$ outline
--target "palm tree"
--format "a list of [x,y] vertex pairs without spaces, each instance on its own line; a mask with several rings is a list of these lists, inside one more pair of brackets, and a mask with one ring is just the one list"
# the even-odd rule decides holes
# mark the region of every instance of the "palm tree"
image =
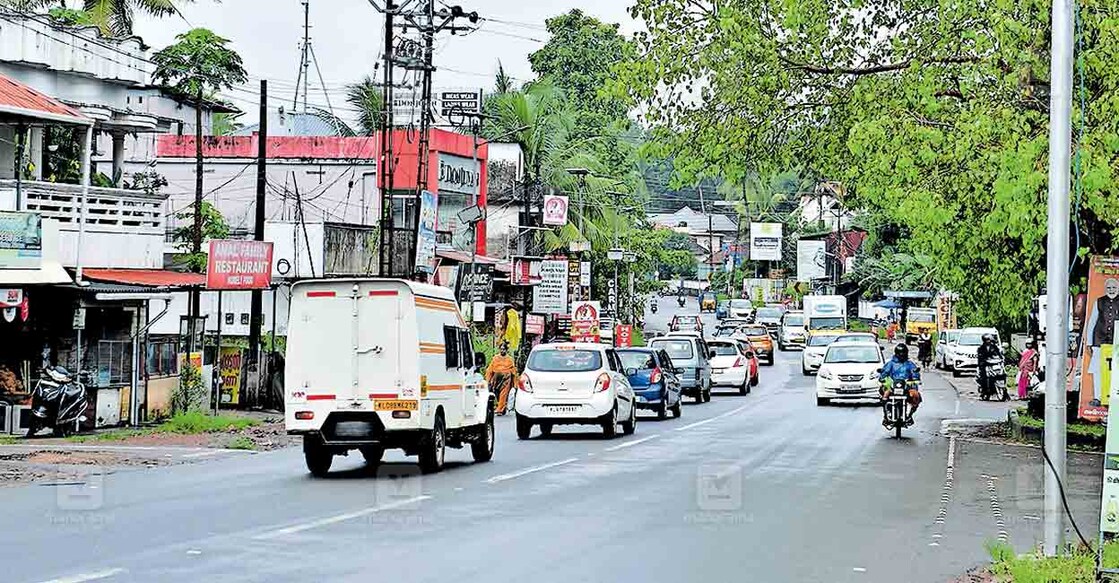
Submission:
[[133,35],[134,16],[137,10],[155,16],[162,17],[180,14],[177,6],[195,0],[84,0],[83,5],[84,12],[88,13],[93,24],[99,27],[104,34],[122,37]]
[[346,85],[346,102],[356,113],[356,127],[332,111],[321,108],[313,108],[312,114],[328,123],[335,128],[339,136],[345,137],[368,136],[374,135],[380,131],[381,118],[384,114],[382,90],[382,85],[366,74],[360,81]]

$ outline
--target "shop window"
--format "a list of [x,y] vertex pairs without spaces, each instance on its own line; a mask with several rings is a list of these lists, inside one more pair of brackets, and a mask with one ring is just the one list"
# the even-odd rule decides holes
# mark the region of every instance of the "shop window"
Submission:
[[105,387],[130,383],[132,370],[131,356],[132,344],[129,340],[100,340],[97,344],[96,357],[92,370],[94,371],[93,382],[96,387]]
[[250,319],[250,317],[248,313],[241,313],[240,317],[240,321],[241,325],[249,325]]
[[174,340],[150,342],[147,347],[146,364],[146,372],[149,377],[174,376],[178,374],[178,342]]

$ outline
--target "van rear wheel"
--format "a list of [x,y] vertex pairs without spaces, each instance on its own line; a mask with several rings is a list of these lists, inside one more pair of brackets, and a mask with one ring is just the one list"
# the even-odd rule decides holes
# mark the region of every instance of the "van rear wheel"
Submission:
[[419,457],[419,464],[422,472],[430,474],[439,472],[443,468],[445,455],[446,438],[443,418],[441,414],[437,414],[432,431],[424,440]]
[[482,433],[475,441],[471,443],[471,451],[474,461],[478,463],[487,462],[491,460],[493,455],[495,439],[494,422],[493,414],[492,412],[487,415],[486,421],[483,426]]
[[321,439],[315,436],[305,436],[303,444],[304,455],[307,468],[312,475],[319,478],[325,477],[328,473],[332,463],[333,455],[330,451],[321,441]]

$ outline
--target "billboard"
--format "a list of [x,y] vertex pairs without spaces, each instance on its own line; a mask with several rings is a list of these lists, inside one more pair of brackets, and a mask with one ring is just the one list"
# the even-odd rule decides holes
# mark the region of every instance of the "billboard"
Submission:
[[568,221],[569,200],[567,196],[557,195],[544,195],[543,218],[543,224],[548,225],[559,226],[566,225]]
[[750,260],[778,261],[781,259],[782,241],[782,223],[750,223]]
[[273,246],[271,242],[248,240],[211,240],[209,244],[209,253],[207,267],[207,288],[214,290],[237,290],[268,289],[271,283]]
[[512,268],[510,276],[510,285],[533,286],[538,285],[541,281],[541,259],[533,257],[512,257]]
[[415,269],[426,273],[432,273],[435,269],[436,255],[436,240],[438,196],[430,191],[424,190],[421,194],[419,222],[416,236]]
[[37,213],[6,211],[0,211],[0,269],[6,268],[13,269],[39,269],[42,258],[42,227],[41,218]]
[[489,302],[492,298],[494,283],[494,268],[493,264],[467,263],[460,266],[460,273],[458,297],[460,302]]
[[827,277],[827,263],[826,242],[822,240],[799,240],[797,244],[797,281],[810,282],[817,279],[823,279]]
[[220,403],[224,405],[235,405],[239,403],[242,380],[242,368],[243,350],[238,347],[223,346],[220,350],[219,366],[220,388]]
[[540,270],[540,283],[533,287],[533,307],[534,311],[546,314],[567,314],[568,302],[568,263],[566,259],[542,260]]
[[600,342],[600,317],[601,307],[598,301],[580,301],[572,303],[571,322],[571,337],[574,342]]
[[1110,364],[1114,352],[1115,322],[1119,317],[1119,257],[1092,256],[1089,271],[1085,319],[1081,343],[1081,356],[1077,364],[1081,371],[1079,411],[1081,417],[1092,420],[1098,420],[1107,416],[1109,397],[1106,388],[1110,386]]

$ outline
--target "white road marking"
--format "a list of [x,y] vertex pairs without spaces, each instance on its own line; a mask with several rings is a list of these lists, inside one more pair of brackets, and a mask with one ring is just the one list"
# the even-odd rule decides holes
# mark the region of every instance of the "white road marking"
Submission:
[[707,424],[725,417],[732,415],[741,411],[747,407],[746,404],[735,409],[716,416],[711,418],[680,427],[675,429],[677,431],[682,431]]
[[955,415],[958,416],[960,411],[960,401],[958,398],[955,402]]
[[494,476],[484,481],[484,483],[493,484],[517,478],[522,476],[556,467],[578,461],[578,458],[569,458],[555,462],[531,467],[515,472]]
[[853,570],[855,572],[864,573],[868,570],[866,568],[858,567],[854,567]]
[[216,455],[223,453],[221,450],[213,450],[211,451],[206,451],[187,454],[180,457],[187,458],[198,458]]
[[43,583],[82,583],[90,581],[94,581],[108,578],[126,572],[126,570],[121,568],[113,568],[100,571],[75,575],[73,576],[53,579]]
[[354,519],[384,511],[410,505],[433,497],[422,495],[374,507],[359,510],[274,530],[254,536],[254,540],[267,540]]
[[607,448],[603,451],[610,452],[615,451],[634,446],[648,441],[658,437],[661,434],[654,434],[643,438],[632,440]]

